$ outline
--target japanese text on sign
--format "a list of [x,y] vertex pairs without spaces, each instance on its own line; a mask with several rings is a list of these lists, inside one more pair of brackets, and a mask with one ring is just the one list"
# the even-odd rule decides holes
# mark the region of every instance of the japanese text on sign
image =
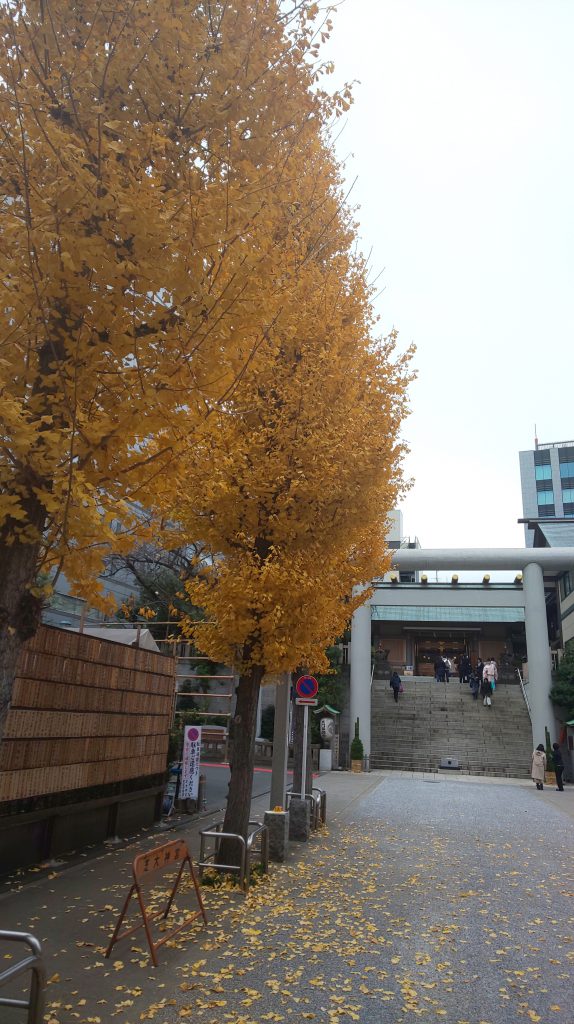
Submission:
[[183,799],[198,799],[198,790],[200,767],[201,735],[201,727],[193,725],[184,727],[184,738],[182,768],[179,797]]
[[142,854],[136,857],[133,863],[133,871],[136,878],[149,874],[185,860],[189,855],[187,847],[184,841],[178,840],[157,848],[148,853]]

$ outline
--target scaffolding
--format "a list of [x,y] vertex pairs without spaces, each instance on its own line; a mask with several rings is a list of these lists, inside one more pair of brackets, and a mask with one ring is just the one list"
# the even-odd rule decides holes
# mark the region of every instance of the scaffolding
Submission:
[[[233,671],[226,673],[205,673],[197,674],[197,663],[193,667],[190,663],[209,662],[213,660],[206,655],[192,653],[195,649],[193,642],[173,631],[178,629],[180,625],[178,620],[159,620],[142,618],[135,621],[116,619],[90,621],[87,615],[87,609],[83,609],[77,632],[84,633],[95,630],[134,630],[137,636],[131,645],[139,649],[143,630],[151,631],[149,627],[165,627],[165,637],[159,638],[151,634],[154,641],[161,653],[168,654],[176,660],[176,688],[174,710],[174,721],[187,712],[185,708],[178,707],[178,700],[188,698],[205,702],[220,701],[229,702],[226,710],[213,710],[207,707],[190,709],[194,714],[207,719],[222,719],[226,734],[226,751],[232,712],[232,702],[234,698],[236,677]],[[224,692],[214,692],[210,690],[182,691],[180,681],[189,679],[217,685],[228,685]],[[187,623],[192,626],[207,625],[206,620],[195,620]]]

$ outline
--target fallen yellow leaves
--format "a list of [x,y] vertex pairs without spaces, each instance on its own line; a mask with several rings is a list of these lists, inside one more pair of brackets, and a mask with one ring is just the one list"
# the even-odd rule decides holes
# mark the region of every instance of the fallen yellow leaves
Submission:
[[[497,1020],[566,1024],[570,1020],[557,990],[542,987],[554,965],[561,965],[566,987],[573,958],[571,940],[558,919],[553,926],[560,938],[559,946],[520,944],[508,916],[487,909],[488,918],[475,918],[476,907],[460,900],[435,900],[431,884],[428,895],[416,892],[417,919],[406,921],[408,888],[388,893],[379,882],[386,865],[377,841],[371,842],[352,828],[345,833],[352,841],[344,852],[353,861],[346,872],[339,871],[341,843],[320,845],[321,873],[315,861],[305,866],[277,868],[266,885],[246,898],[210,890],[207,897],[214,919],[204,937],[183,937],[170,951],[156,973],[135,944],[121,961],[102,961],[94,945],[78,953],[101,980],[101,995],[114,994],[105,1011],[83,997],[74,1005],[61,1001],[47,1008],[55,1024],[95,1024],[96,1018],[120,1024],[170,1024],[178,1020],[200,1024],[293,1024],[297,1020],[336,1024],[373,1019],[407,1024],[417,1018],[464,1024],[493,1024]],[[489,1019],[459,1018],[452,1007],[464,1009],[480,990],[482,970],[488,959],[499,965],[490,969],[498,981],[489,991],[488,1010],[496,1000],[498,1015],[491,1013]],[[478,959],[464,917],[468,909],[469,920],[477,920],[483,944]],[[412,866],[404,874],[414,878]]]

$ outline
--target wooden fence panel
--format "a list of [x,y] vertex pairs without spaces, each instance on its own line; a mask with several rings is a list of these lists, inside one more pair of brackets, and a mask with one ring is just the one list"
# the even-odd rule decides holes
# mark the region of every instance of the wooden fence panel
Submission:
[[176,662],[170,657],[106,640],[42,625],[34,638],[26,644],[20,659],[4,738],[0,747],[0,803],[159,774],[165,769],[175,695]]

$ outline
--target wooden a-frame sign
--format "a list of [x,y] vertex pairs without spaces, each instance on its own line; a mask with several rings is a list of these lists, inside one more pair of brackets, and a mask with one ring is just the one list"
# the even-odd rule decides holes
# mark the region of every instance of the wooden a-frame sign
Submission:
[[[133,882],[125,901],[105,954],[106,959],[110,954],[112,949],[117,942],[144,927],[153,963],[158,966],[156,950],[176,934],[187,927],[201,915],[206,925],[207,919],[197,878],[185,840],[175,840],[169,843],[137,856],[132,863]],[[170,931],[163,934],[161,938],[154,943],[150,926],[153,921],[159,918],[166,919],[176,894],[186,863],[193,881],[199,909]],[[168,896],[165,908],[151,914],[147,914],[140,881],[149,876],[176,866],[178,863],[179,868],[175,882]],[[129,903],[135,892],[137,897],[143,921],[120,933],[120,929],[128,908]]]

